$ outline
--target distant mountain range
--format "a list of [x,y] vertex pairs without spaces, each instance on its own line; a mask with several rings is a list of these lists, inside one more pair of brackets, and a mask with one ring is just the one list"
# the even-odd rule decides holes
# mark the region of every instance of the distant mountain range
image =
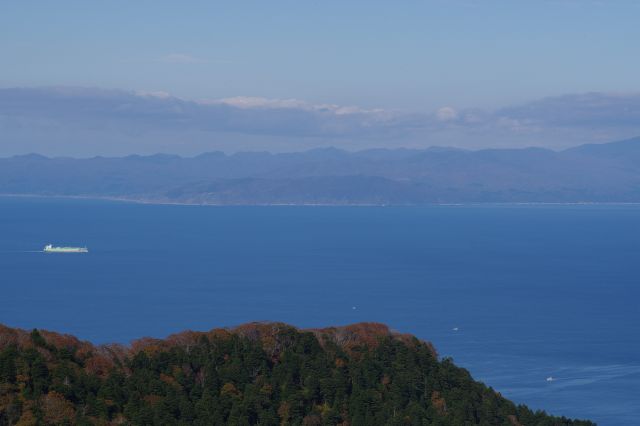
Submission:
[[399,149],[380,149],[350,152],[332,148],[295,153],[273,154],[265,152],[246,152],[230,155],[214,152],[188,158],[164,154],[115,158],[96,157],[87,159],[49,158],[34,154],[0,159],[0,194],[117,198],[137,201],[204,204],[338,204],[343,205],[376,204],[404,205],[438,203],[525,202],[563,203],[598,202],[640,202],[640,137],[634,139],[604,144],[584,145],[560,152],[537,148],[519,149],[490,149],[475,151],[439,148],[421,150]]

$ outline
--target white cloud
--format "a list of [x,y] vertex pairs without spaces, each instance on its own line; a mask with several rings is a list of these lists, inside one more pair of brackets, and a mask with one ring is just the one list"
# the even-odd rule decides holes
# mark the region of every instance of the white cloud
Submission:
[[314,104],[301,100],[292,98],[286,99],[238,96],[229,98],[215,99],[212,100],[208,99],[197,101],[201,104],[208,105],[222,104],[244,109],[294,109],[313,112],[326,112],[338,115],[367,114],[380,114],[389,112],[382,109],[365,109],[354,106],[345,106],[334,104]]
[[455,109],[451,107],[445,106],[446,107],[439,108],[436,112],[436,118],[440,121],[450,121],[454,120],[458,117],[458,113]]
[[170,93],[163,91],[137,91],[134,93],[138,96],[143,97],[149,97],[163,99],[167,99],[173,97]]
[[[273,149],[296,148],[302,143],[307,148],[322,144],[356,144],[360,147],[445,145],[469,148],[507,146],[543,146],[559,148],[586,142],[601,142],[640,135],[640,94],[580,94],[548,98],[496,110],[466,109],[457,110],[447,105],[430,112],[408,112],[309,102],[294,98],[234,97],[195,101],[177,97],[162,91],[127,92],[112,90],[73,88],[14,88],[0,90],[0,133],[16,140],[37,140],[51,131],[43,123],[54,123],[60,134],[60,140],[84,140],[100,126],[111,139],[133,135],[146,143],[155,144],[159,140],[176,143],[185,139],[185,135],[204,141],[211,141],[214,134],[234,135],[239,140],[251,140],[251,145],[243,145],[241,149]],[[118,134],[107,133],[117,128]]]
[[272,99],[261,97],[254,97],[236,96],[238,97],[233,97],[214,100],[205,100],[201,103],[208,104],[224,104],[244,109],[255,108],[259,108],[308,109],[309,103],[295,99]]

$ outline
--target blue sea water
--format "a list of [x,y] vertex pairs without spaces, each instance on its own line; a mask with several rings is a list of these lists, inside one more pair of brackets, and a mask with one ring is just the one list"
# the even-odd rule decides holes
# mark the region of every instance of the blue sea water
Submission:
[[[366,321],[378,321],[433,342],[442,356],[449,356],[479,379],[513,400],[558,415],[589,418],[603,425],[636,425],[640,416],[640,205],[525,205],[398,207],[219,207],[148,205],[98,201],[33,198],[0,198],[0,323],[28,329],[38,327],[73,334],[96,343],[129,341],[142,336],[162,337],[184,329],[203,330],[257,320],[284,321],[304,328]],[[60,255],[37,252],[47,243],[89,246],[89,255]]]

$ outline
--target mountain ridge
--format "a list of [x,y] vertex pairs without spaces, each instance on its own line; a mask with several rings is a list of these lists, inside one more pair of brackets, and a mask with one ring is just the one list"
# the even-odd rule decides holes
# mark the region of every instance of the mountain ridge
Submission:
[[327,148],[291,153],[243,152],[232,154],[213,152],[191,157],[162,154],[149,156],[101,157],[78,159],[63,157],[50,158],[35,154],[0,159],[0,194],[95,197],[162,203],[256,205],[283,204],[362,204],[399,205],[482,202],[551,202],[555,203],[604,202],[640,202],[640,137],[601,145],[585,145],[561,151],[553,151],[545,148],[465,150],[455,149],[378,149],[353,152]]

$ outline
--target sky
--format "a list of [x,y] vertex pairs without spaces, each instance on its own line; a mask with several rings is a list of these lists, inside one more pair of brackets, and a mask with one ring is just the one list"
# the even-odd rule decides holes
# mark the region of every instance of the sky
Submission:
[[[164,150],[188,153],[204,150],[294,150],[334,144],[349,149],[384,146],[410,146],[445,145],[474,148],[535,145],[559,148],[574,144],[636,135],[637,126],[608,124],[591,130],[533,122],[525,118],[528,130],[523,133],[522,117],[513,136],[464,128],[415,131],[430,126],[424,121],[447,122],[476,120],[480,116],[497,118],[496,111],[525,107],[528,103],[596,93],[607,99],[606,108],[619,108],[615,100],[624,97],[623,108],[635,110],[640,89],[640,53],[635,41],[640,40],[640,1],[545,0],[527,1],[512,0],[336,1],[236,1],[230,2],[145,0],[97,2],[75,1],[40,2],[25,0],[0,2],[0,89],[66,87],[108,90],[187,101],[199,106],[223,103],[244,114],[248,108],[270,111],[259,120],[272,119],[274,108],[296,113],[332,109],[334,115],[367,114],[366,122],[394,119],[394,128],[406,123],[404,132],[387,132],[384,140],[351,130],[345,135],[289,132],[292,123],[279,116],[281,131],[264,135],[238,127],[193,138],[193,144],[172,145],[170,138],[154,147],[144,134],[120,138],[116,132],[109,136],[114,141],[108,146],[79,146],[79,142],[64,143],[64,123],[57,122],[61,142],[47,142],[37,135],[15,129],[33,119],[52,122],[50,115],[16,117],[11,99],[0,99],[1,156],[32,150],[70,155],[112,154]],[[187,128],[191,132],[203,132],[199,126]],[[342,126],[341,121],[323,126]]]

